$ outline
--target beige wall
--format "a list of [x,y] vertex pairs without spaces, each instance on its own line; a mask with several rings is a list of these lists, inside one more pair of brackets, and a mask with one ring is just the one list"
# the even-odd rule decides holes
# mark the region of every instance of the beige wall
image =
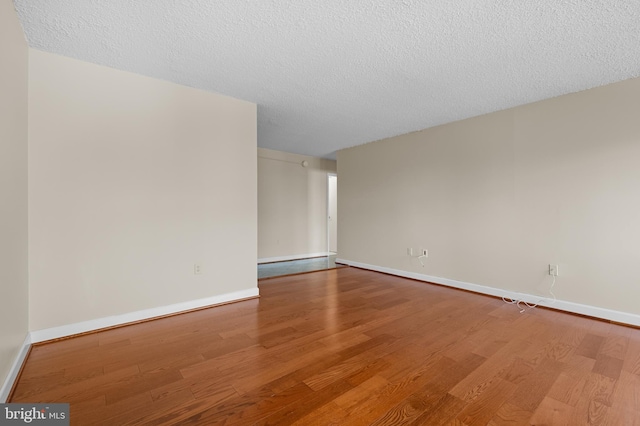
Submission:
[[28,278],[27,233],[27,85],[28,48],[11,0],[1,0],[0,5],[0,94],[0,385],[4,382],[26,336],[28,331]]
[[[327,252],[327,173],[336,173],[336,161],[258,148],[258,258],[260,259]],[[306,168],[300,165],[305,159],[309,164]]]
[[[256,201],[256,105],[250,103],[80,61],[30,49],[29,98],[29,183],[30,329],[36,330],[255,288],[257,284],[255,266],[257,210]],[[195,262],[202,264],[202,275],[193,275]]]
[[[640,79],[634,79],[344,150],[338,153],[339,191],[339,236],[340,258],[363,263],[530,294],[545,295],[550,282],[546,274],[548,263],[559,263],[561,272],[554,291],[561,300],[640,315],[640,249],[640,119]],[[417,259],[406,256],[407,247],[420,247],[429,249],[429,257],[423,269]]]

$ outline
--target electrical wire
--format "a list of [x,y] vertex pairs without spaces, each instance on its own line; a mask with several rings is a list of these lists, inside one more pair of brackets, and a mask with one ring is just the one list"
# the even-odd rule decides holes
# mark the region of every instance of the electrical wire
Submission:
[[[538,306],[539,304],[548,300],[548,298],[543,298],[539,300],[536,303],[530,304],[524,300],[520,299],[514,299],[503,296],[502,299],[505,303],[510,304],[514,304],[518,308],[520,313],[524,313],[526,310],[526,308],[532,309]],[[556,283],[556,275],[553,275],[553,280],[550,286],[549,291],[550,295],[554,298],[547,304],[552,304],[556,302],[557,298],[553,291]],[[526,307],[521,306],[523,303]]]

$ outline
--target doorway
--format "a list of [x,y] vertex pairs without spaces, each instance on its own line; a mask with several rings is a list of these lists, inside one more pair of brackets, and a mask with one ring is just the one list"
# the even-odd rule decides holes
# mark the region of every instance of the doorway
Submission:
[[327,174],[328,184],[327,223],[327,242],[328,252],[337,253],[337,175],[333,174]]

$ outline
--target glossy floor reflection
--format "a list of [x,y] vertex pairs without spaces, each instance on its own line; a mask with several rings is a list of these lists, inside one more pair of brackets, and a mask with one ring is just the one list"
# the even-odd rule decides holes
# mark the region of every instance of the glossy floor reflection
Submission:
[[333,269],[340,266],[335,264],[336,255],[329,255],[331,256],[315,258],[262,264],[258,264],[258,278],[264,278],[294,274],[329,269]]

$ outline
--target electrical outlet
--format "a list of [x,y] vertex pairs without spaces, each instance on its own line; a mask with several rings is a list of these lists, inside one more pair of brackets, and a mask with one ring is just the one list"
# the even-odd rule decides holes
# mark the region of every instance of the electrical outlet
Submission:
[[428,257],[428,251],[427,249],[415,248],[407,248],[407,255],[413,257]]
[[559,276],[559,268],[557,264],[549,264],[549,268],[548,273],[550,276]]
[[198,275],[202,274],[202,268],[201,264],[197,263],[195,263],[194,266],[193,271],[194,269],[194,275]]

